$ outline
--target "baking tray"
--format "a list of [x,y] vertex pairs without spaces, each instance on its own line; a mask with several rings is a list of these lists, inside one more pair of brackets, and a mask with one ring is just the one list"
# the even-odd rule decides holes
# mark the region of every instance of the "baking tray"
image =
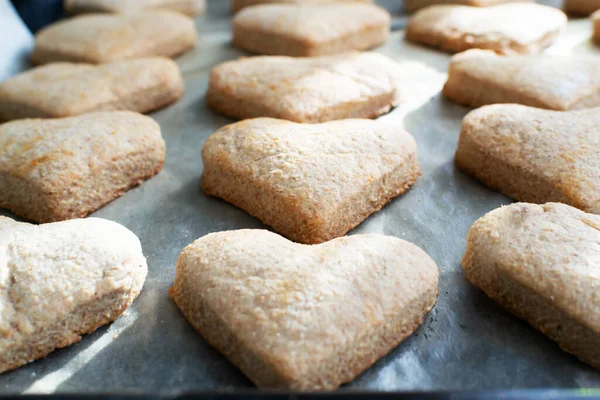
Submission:
[[[401,31],[395,31],[385,46],[375,50],[398,60],[404,72],[401,89],[406,101],[382,119],[410,132],[416,138],[423,175],[412,189],[369,218],[349,234],[376,233],[396,236],[415,243],[429,253],[440,268],[438,303],[415,334],[340,391],[453,391],[519,388],[563,388],[600,387],[600,374],[559,349],[556,344],[506,312],[465,281],[460,266],[467,231],[473,222],[488,211],[511,202],[508,198],[488,189],[455,168],[453,158],[462,119],[469,109],[450,103],[439,94],[449,59],[449,55],[406,43]],[[209,135],[232,120],[213,113],[205,105],[205,95],[209,70],[218,63],[245,55],[230,46],[230,17],[227,1],[217,0],[210,3],[209,15],[198,18],[199,43],[195,50],[177,59],[185,79],[186,95],[177,103],[151,115],[159,122],[167,145],[167,156],[163,172],[92,215],[124,224],[140,237],[150,269],[143,291],[130,309],[118,321],[83,338],[80,342],[12,372],[0,375],[0,394],[77,393],[145,393],[172,398],[182,393],[195,392],[253,390],[252,383],[193,330],[166,295],[174,277],[176,258],[182,249],[196,239],[211,232],[245,228],[264,228],[261,222],[239,209],[218,199],[207,197],[201,192],[199,182],[202,171],[201,146]],[[559,54],[600,52],[590,43],[591,27],[587,19],[570,21],[568,30],[549,51]],[[394,15],[394,27],[402,27],[407,16]],[[388,1],[387,5],[400,9],[399,2]],[[570,394],[599,393],[577,391]]]

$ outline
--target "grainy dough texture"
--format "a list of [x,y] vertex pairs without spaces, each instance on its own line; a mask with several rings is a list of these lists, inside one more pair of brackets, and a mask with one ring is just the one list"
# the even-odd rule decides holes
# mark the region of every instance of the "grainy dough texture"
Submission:
[[475,107],[498,103],[516,103],[541,108],[557,110],[568,110],[595,107],[600,106],[600,57],[585,55],[558,56],[554,55],[520,55],[508,57],[500,56],[489,50],[470,50],[453,56],[450,63],[448,77],[443,93],[454,102],[464,105]]
[[62,61],[90,63],[104,63],[127,59],[157,56],[171,57],[186,52],[196,45],[196,30],[192,19],[179,13],[161,10],[128,14],[92,14],[75,17],[55,23],[39,31],[35,37],[35,45],[31,58],[32,62],[38,64]]
[[93,113],[61,119],[27,119],[10,122],[0,125],[0,188],[0,207],[8,209],[17,215],[36,222],[50,222],[82,217],[92,212],[121,195],[130,188],[161,171],[165,155],[165,146],[158,124],[151,118],[137,113],[122,111]]
[[115,222],[94,218],[47,224],[39,226],[18,222],[0,215],[0,307],[0,373],[22,366],[36,359],[44,357],[56,349],[66,347],[80,340],[81,336],[117,319],[131,304],[142,288],[147,274],[147,264],[138,238],[129,230]]
[[409,12],[414,12],[420,9],[434,5],[440,5],[449,4],[462,5],[474,7],[487,7],[503,3],[518,2],[532,2],[535,0],[404,0],[404,9]]
[[395,77],[401,74],[400,65],[379,53],[352,53],[314,58],[298,58],[282,56],[264,56],[245,58],[226,62],[214,68],[211,72],[207,97],[207,103],[213,110],[231,117],[242,119],[260,117],[270,117],[299,122],[324,122],[330,120],[349,118],[375,118],[387,112],[398,103],[398,96]]
[[284,55],[300,57],[311,57],[345,52],[353,50],[365,50],[384,43],[390,35],[390,15],[386,10],[373,4],[351,3],[332,3],[323,5],[307,4],[268,4],[249,7],[236,14],[233,20],[233,42],[235,46],[253,53],[272,55]]
[[517,200],[535,203],[559,202],[571,205],[587,212],[600,214],[600,113],[598,108],[567,112],[551,111],[518,105],[494,105],[482,107],[468,114],[463,121],[458,147],[455,158],[458,166],[487,185]]
[[600,10],[600,0],[565,0],[564,4],[564,8],[566,12],[579,15],[589,15],[598,10]]
[[321,124],[302,124],[267,118],[261,118],[243,121],[223,127],[207,139],[202,150],[204,165],[202,187],[205,193],[221,198],[245,210],[293,241],[304,243],[320,243],[341,236],[359,224],[369,215],[377,211],[392,199],[406,191],[419,178],[420,170],[416,152],[416,144],[412,136],[398,127],[371,120],[349,120],[333,121]]
[[330,390],[353,379],[415,331],[437,300],[438,270],[433,260],[417,246],[397,238],[377,235],[358,235],[336,239],[327,243],[311,246],[296,244],[266,230],[238,230],[207,235],[187,247],[178,258],[175,282],[169,293],[187,319],[209,343],[221,352],[259,387],[289,388],[293,390]]
[[134,13],[148,9],[164,9],[179,12],[191,16],[195,16],[204,13],[206,6],[206,0],[64,0],[64,7],[67,12],[72,14],[83,13],[108,12],[115,13]]
[[51,118],[72,116],[97,111],[128,110],[139,112],[147,112],[169,104],[180,98],[184,92],[183,79],[175,62],[168,58],[157,57],[150,58],[120,61],[108,64],[96,65],[73,63],[53,63],[35,68],[0,83],[0,121],[27,118]]
[[475,223],[469,231],[463,266],[465,277],[513,314],[523,319],[550,338],[558,342],[562,349],[575,355],[583,361],[600,370],[600,308],[597,289],[600,285],[600,216],[585,213],[563,204],[553,203],[539,205],[517,203],[491,211]]
[[325,4],[334,2],[345,3],[359,2],[366,3],[373,3],[373,0],[232,0],[232,9],[234,13],[235,13],[246,7],[262,4],[281,3],[306,4]]
[[420,43],[453,53],[464,51],[468,49],[477,48],[492,50],[500,54],[537,54],[554,42],[562,30],[566,29],[567,17],[563,12],[555,8],[533,3],[508,3],[483,8],[458,5],[440,5],[428,7],[419,11],[410,18],[406,31],[406,39],[416,43]]
[[592,14],[591,18],[593,26],[593,40],[598,44],[600,44],[600,10]]

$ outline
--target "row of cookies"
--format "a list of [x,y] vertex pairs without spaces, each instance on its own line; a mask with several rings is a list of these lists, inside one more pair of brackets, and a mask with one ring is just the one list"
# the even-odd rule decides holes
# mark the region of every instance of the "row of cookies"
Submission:
[[[239,303],[242,310],[226,308],[238,284],[231,280],[212,287],[216,302],[198,310],[197,287],[208,279],[218,283],[221,266],[211,260],[204,276],[197,275],[205,269],[194,258],[204,261],[205,247],[196,243],[181,254],[176,283],[170,293],[186,316],[211,344],[225,352],[225,342],[242,340],[248,347],[239,351],[254,355],[254,362],[236,363],[260,385],[300,388],[332,388],[350,380],[415,330],[437,298],[437,267],[421,249],[400,239],[380,237],[344,238],[310,250],[268,232],[232,232],[237,247],[228,259],[241,261],[228,267],[226,275],[237,274],[249,297]],[[289,224],[287,234],[305,242],[319,242],[340,236],[411,185],[420,173],[414,140],[408,133],[367,120],[334,121],[320,126],[270,119],[255,119],[231,125],[211,137],[204,146],[205,170],[201,183],[206,191],[231,189],[231,195],[241,199],[258,197],[249,211],[273,208],[274,219],[264,221],[282,229]],[[129,112],[96,113],[51,120],[21,120],[5,124],[7,148],[17,155],[30,147],[58,149],[57,153],[75,153],[74,149],[87,146],[90,137],[75,138],[74,132],[85,129],[96,138],[90,152],[80,152],[76,175],[64,156],[38,162],[34,159],[21,178],[35,187],[46,185],[49,190],[30,191],[30,197],[10,189],[13,211],[37,221],[58,220],[86,214],[94,209],[87,194],[100,202],[123,191],[113,180],[145,171],[139,165],[154,167],[163,160],[151,151],[159,137],[139,134],[149,128],[150,119]],[[343,91],[328,99],[329,90],[301,80],[290,94],[302,97],[294,109],[279,108],[315,121],[361,116],[374,118],[390,109],[398,101],[391,60],[374,54],[358,53],[299,60],[270,58],[274,71],[319,74]],[[79,295],[78,287],[65,292],[65,297],[76,295],[77,301],[58,307],[63,313],[51,313],[44,319],[17,308],[13,318],[32,321],[28,333],[10,331],[25,338],[13,343],[0,362],[2,370],[12,369],[78,339],[80,335],[93,330],[75,306],[96,299]],[[46,117],[64,110],[75,115],[93,110],[100,102],[84,103],[91,88],[78,77],[70,81],[77,94],[61,105],[47,97],[48,87],[39,87],[57,81],[36,70],[4,84],[12,97],[7,104],[35,103],[30,108]],[[247,268],[247,252],[253,251],[242,239],[274,245],[274,255],[287,248],[290,261],[298,249],[317,261],[314,272],[299,263],[292,269],[265,271],[266,282],[247,283],[256,273]],[[284,315],[281,322],[294,328],[287,332],[273,332],[270,313],[284,306],[275,299],[261,305],[266,315],[258,315],[253,292],[283,279],[280,294],[290,298],[290,311],[299,318],[295,324]],[[93,231],[96,219],[78,220],[36,227],[7,220],[8,246],[18,245],[40,229],[50,232],[77,229]],[[99,88],[123,89],[114,74],[146,59],[116,61],[98,66],[83,66]],[[247,170],[246,165],[261,151],[279,151],[279,139],[292,152],[275,160],[276,170],[266,163],[263,170],[274,172],[272,190],[252,177],[263,172]],[[341,165],[330,156],[338,155],[345,160],[344,191],[331,184],[320,165],[333,174]],[[69,316],[73,330],[59,330],[50,338],[44,337],[40,327]],[[217,254],[230,234],[224,233],[202,239],[210,254]],[[322,268],[322,258],[328,258],[331,284],[307,285]],[[138,104],[139,87],[103,102],[107,110],[115,101]],[[59,256],[48,270],[48,283],[75,278],[61,276],[63,259]],[[351,309],[330,315],[328,305],[338,302],[341,294]],[[78,255],[78,237],[73,241],[64,240],[62,254]],[[356,271],[348,276],[349,265],[338,260],[360,256],[364,259],[364,268],[353,262]],[[172,80],[141,77],[142,83],[156,83],[158,92]],[[132,274],[132,266],[112,258],[121,273]],[[124,304],[106,301],[97,307],[115,307],[122,311],[132,301]],[[139,291],[139,284],[122,288],[132,300]],[[387,21],[377,33],[384,40],[389,32],[389,15],[385,14]],[[37,271],[36,262],[46,254],[34,251],[29,268]],[[245,334],[255,337],[258,331],[266,342],[254,343],[241,337]],[[15,142],[14,131],[37,132],[37,137],[24,136]],[[310,347],[339,348],[334,354],[313,351]],[[134,136],[117,143],[121,127]],[[235,362],[248,359],[236,352],[227,355]],[[209,102],[217,109],[219,93],[214,91]],[[44,339],[47,346],[31,351],[37,340]],[[371,189],[368,199],[361,193],[366,182]],[[16,171],[18,162],[12,159],[6,170]],[[89,246],[102,246],[102,231],[97,242],[90,240]],[[30,95],[22,102],[14,99],[29,90]],[[260,97],[248,105],[260,110]],[[38,281],[24,280],[22,291]],[[281,357],[288,358],[271,366],[271,359]],[[135,155],[146,155],[149,159],[139,163]],[[246,143],[248,148],[235,149],[238,141]],[[292,355],[302,353],[314,356],[297,359]],[[115,143],[101,144],[113,134]],[[284,63],[304,62],[288,69]],[[58,170],[65,171],[65,177],[56,178]],[[191,263],[188,277],[182,268]],[[333,322],[340,324],[336,333],[331,328]],[[131,76],[130,85],[136,85],[136,77]],[[364,276],[363,283],[356,282],[357,276]],[[116,114],[128,122],[120,124]],[[242,329],[231,327],[246,322]],[[122,14],[113,18],[134,18]],[[273,132],[271,136],[263,134],[265,129]],[[99,261],[99,271],[107,266]],[[107,168],[107,159],[114,168]]]

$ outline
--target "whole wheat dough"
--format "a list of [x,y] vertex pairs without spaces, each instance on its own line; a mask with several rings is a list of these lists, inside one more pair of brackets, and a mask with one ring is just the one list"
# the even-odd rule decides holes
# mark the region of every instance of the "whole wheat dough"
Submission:
[[147,274],[147,266],[138,237],[123,226],[111,221],[93,218],[48,224],[38,226],[19,222],[0,216],[0,373],[22,366],[36,359],[44,357],[56,349],[68,346],[80,340],[81,336],[117,319],[131,304],[142,288]]
[[196,16],[204,13],[206,6],[206,0],[64,0],[64,8],[67,12],[72,14],[85,13],[106,12],[117,13],[136,13],[146,9],[164,9],[179,12],[191,16]]
[[178,258],[175,282],[169,293],[187,319],[209,343],[222,353],[260,387],[289,388],[293,390],[330,390],[350,381],[414,332],[434,305],[437,297],[438,270],[433,260],[417,246],[397,238],[377,235],[358,235],[336,239],[320,245],[309,246],[296,244],[266,230],[238,230],[211,234],[199,239],[185,249]]
[[55,119],[26,119],[13,121],[0,125],[0,201],[0,207],[8,209],[17,215],[36,222],[50,222],[82,217],[96,210],[162,170],[165,154],[165,146],[158,124],[151,118],[137,113],[121,111],[92,113],[74,117]]
[[186,52],[195,46],[196,32],[192,19],[179,13],[163,10],[156,10],[129,14],[91,14],[79,16],[57,22],[42,29],[35,35],[35,45],[31,58],[32,62],[38,64],[63,61],[90,63],[104,63],[127,59],[157,56],[171,57]]
[[332,121],[320,124],[303,124],[267,118],[259,118],[240,122],[223,127],[207,139],[202,150],[204,169],[201,182],[204,193],[221,198],[245,210],[293,241],[304,243],[319,243],[341,236],[362,222],[366,217],[380,209],[392,199],[406,191],[419,177],[420,169],[416,153],[416,143],[410,134],[395,126],[370,120],[348,120]]
[[493,105],[483,107],[468,114],[463,121],[455,159],[458,167],[486,184],[517,200],[535,203],[559,202],[571,205],[591,213],[600,214],[600,112],[598,108],[566,112],[544,110],[520,105]]
[[398,103],[398,94],[394,77],[401,73],[398,63],[378,53],[366,52],[308,58],[297,58],[282,56],[265,56],[242,58],[220,64],[211,71],[207,96],[207,103],[213,110],[231,117],[242,119],[260,117],[270,117],[299,122],[324,122],[330,120],[349,118],[375,118],[385,113]]
[[184,92],[183,79],[175,62],[167,58],[155,57],[120,61],[108,64],[96,65],[72,63],[53,63],[37,67],[0,83],[0,121],[27,118],[52,118],[72,116],[95,111],[129,110],[140,112],[147,112],[172,103],[181,97]]
[[517,203],[491,211],[476,222],[469,231],[466,252],[462,263],[465,277],[513,314],[525,320],[548,337],[558,342],[562,349],[575,355],[595,368],[600,370],[600,308],[597,289],[600,284],[600,216],[588,214],[564,204],[550,203],[540,205]]
[[453,56],[450,63],[447,81],[443,90],[444,95],[459,104],[475,107],[497,103],[516,103],[541,108],[557,110],[568,110],[600,106],[600,57],[588,55],[571,55],[567,56],[549,55],[534,55],[500,56],[489,50],[469,50]]
[[474,7],[459,5],[439,5],[428,7],[419,11],[410,18],[406,30],[406,40],[438,48],[453,53],[464,51],[468,49],[477,48],[492,50],[500,54],[537,54],[554,42],[560,33],[566,28],[567,18],[563,12],[555,8],[533,3],[509,3],[486,7]]
[[386,10],[373,4],[355,3],[333,3],[324,5],[312,4],[267,4],[249,7],[236,14],[233,20],[233,45],[253,53],[272,55],[284,55],[300,57],[310,57],[347,52],[353,50],[365,50],[384,43],[389,38],[391,18]]

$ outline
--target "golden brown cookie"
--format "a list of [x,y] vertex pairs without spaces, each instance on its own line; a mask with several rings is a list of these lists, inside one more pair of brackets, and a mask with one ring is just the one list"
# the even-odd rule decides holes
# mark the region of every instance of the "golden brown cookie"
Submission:
[[206,6],[206,0],[64,0],[64,7],[67,12],[72,14],[101,12],[122,13],[135,13],[149,9],[164,9],[179,12],[191,16],[196,16],[204,13]]
[[334,121],[318,124],[303,124],[267,118],[257,118],[243,121],[223,127],[207,139],[202,150],[204,169],[201,182],[204,193],[221,198],[245,210],[293,241],[304,243],[319,243],[341,236],[361,223],[366,217],[380,209],[393,198],[405,192],[419,177],[420,169],[416,153],[416,144],[411,135],[396,126],[375,121],[354,119]]
[[260,387],[300,390],[331,390],[353,379],[414,332],[434,305],[437,297],[438,270],[433,260],[417,246],[397,238],[378,235],[355,235],[312,246],[295,244],[276,234],[263,230],[239,230],[211,234],[199,239],[185,249],[178,258],[175,282],[169,293],[186,318],[201,335]]

